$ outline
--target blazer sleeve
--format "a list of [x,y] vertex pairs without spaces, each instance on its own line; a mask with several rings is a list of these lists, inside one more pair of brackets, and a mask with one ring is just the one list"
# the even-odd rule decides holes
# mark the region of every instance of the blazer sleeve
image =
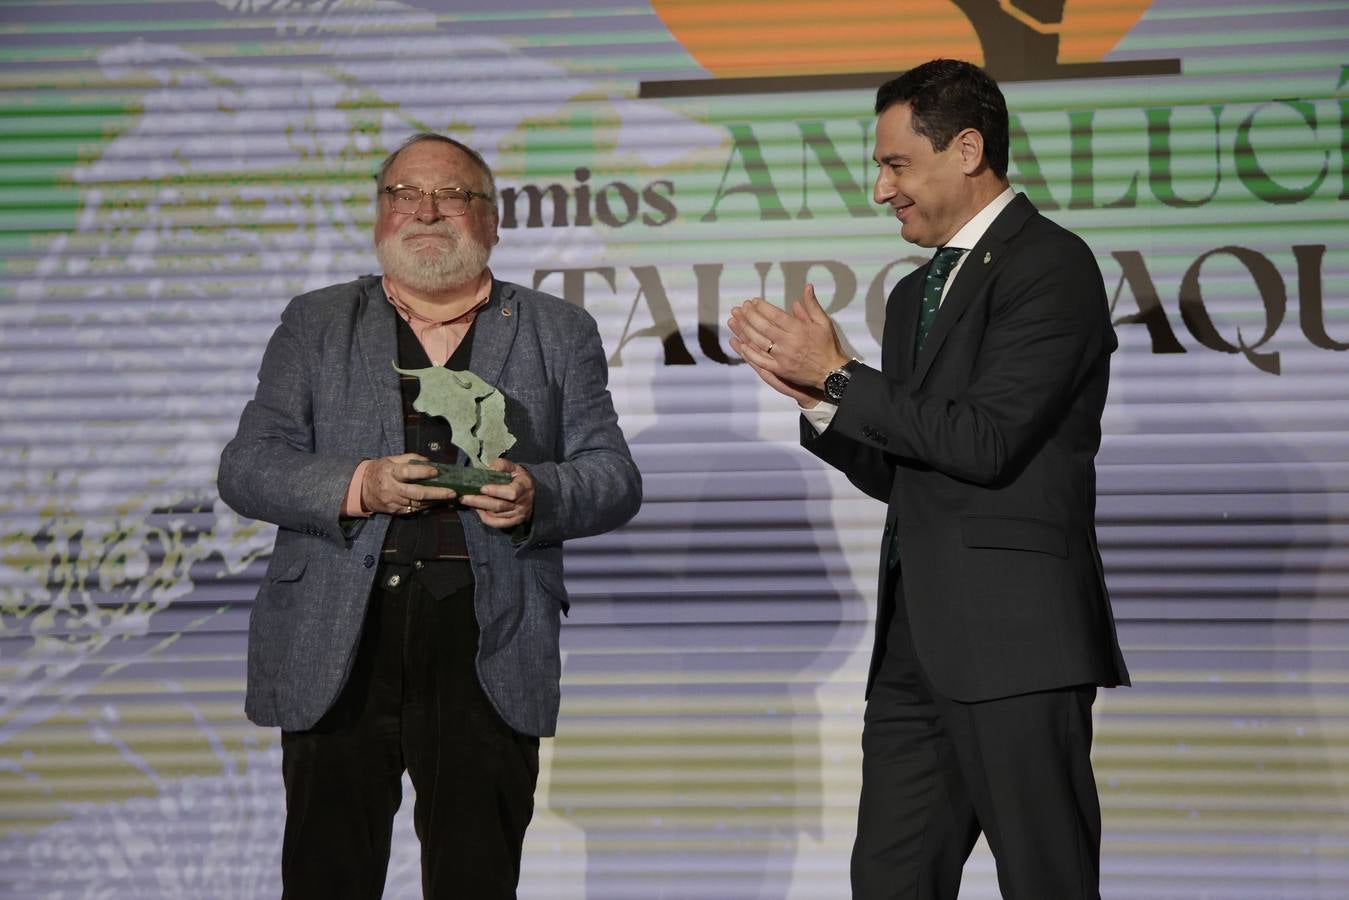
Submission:
[[339,519],[345,494],[361,457],[357,454],[316,453],[314,421],[314,379],[319,375],[316,340],[306,321],[303,297],[291,300],[263,355],[255,396],[244,408],[236,435],[222,450],[217,486],[222,500],[241,515],[344,544],[347,539]]
[[895,460],[893,456],[876,448],[857,441],[835,429],[832,424],[820,433],[802,416],[800,422],[800,439],[803,447],[844,474],[852,484],[872,498],[885,502],[889,500],[895,472]]
[[556,460],[526,464],[536,486],[532,523],[521,549],[564,540],[602,533],[621,526],[635,515],[641,505],[642,489],[640,473],[630,453],[607,386],[607,364],[597,326],[589,315],[574,309],[572,340],[568,342],[561,380],[559,452]]
[[[1115,347],[1102,279],[1091,250],[1078,237],[1060,229],[1026,242],[988,286],[987,320],[978,336],[963,336],[978,343],[969,350],[971,370],[963,390],[949,392],[909,386],[868,367],[857,371],[828,431],[905,459],[921,462],[950,476],[981,485],[998,484],[1035,450],[1062,418],[1079,385]],[[957,350],[949,343],[941,348],[941,360]]]

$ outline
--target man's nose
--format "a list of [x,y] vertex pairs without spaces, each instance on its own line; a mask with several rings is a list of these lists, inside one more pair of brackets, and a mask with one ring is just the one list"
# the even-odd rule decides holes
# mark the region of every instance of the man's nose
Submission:
[[437,209],[435,200],[432,195],[423,194],[420,199],[415,216],[422,222],[433,222],[441,217]]
[[882,173],[877,175],[873,190],[873,201],[878,204],[885,204],[895,193],[893,186],[889,183],[886,174]]

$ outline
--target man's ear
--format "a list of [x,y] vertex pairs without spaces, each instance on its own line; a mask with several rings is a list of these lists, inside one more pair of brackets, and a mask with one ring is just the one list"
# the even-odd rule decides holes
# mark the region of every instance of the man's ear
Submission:
[[966,128],[954,137],[953,141],[960,156],[962,172],[967,175],[974,175],[984,165],[984,140],[982,134],[974,128]]

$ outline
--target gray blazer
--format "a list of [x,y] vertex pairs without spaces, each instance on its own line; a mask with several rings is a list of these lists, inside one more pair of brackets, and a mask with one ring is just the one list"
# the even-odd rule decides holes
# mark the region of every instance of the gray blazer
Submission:
[[[250,617],[246,714],[258,724],[297,731],[311,727],[333,705],[351,670],[389,517],[338,519],[355,468],[361,460],[404,452],[404,427],[396,360],[396,315],[375,275],[298,296],[288,305],[263,357],[256,394],[243,411],[237,434],[222,452],[218,483],[221,499],[242,515],[279,525],[275,547]],[[559,708],[559,615],[567,610],[561,541],[617,528],[637,513],[641,499],[641,478],[625,443],[607,387],[607,365],[595,322],[586,312],[561,300],[511,283],[494,282],[490,301],[476,316],[471,369],[507,396],[507,424],[518,441],[505,455],[528,468],[536,484],[532,526],[522,543],[481,522],[475,510],[460,511],[476,579],[475,612],[482,633],[476,663],[483,688],[506,723],[525,735],[552,736]]]

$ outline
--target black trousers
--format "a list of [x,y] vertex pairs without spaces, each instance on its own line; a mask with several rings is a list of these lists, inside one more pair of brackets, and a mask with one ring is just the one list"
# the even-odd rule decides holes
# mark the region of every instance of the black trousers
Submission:
[[914,653],[902,593],[887,638],[887,649],[867,704],[863,736],[863,782],[851,869],[853,900],[956,900],[964,864],[982,830],[995,858],[1001,895],[1008,900],[1099,900],[1100,810],[1090,759],[1094,686],[1082,686],[974,703],[956,702],[934,691]]
[[310,731],[282,733],[287,815],[281,856],[284,900],[374,900],[382,895],[389,858],[393,819],[401,801],[401,773],[408,771],[416,792],[413,820],[420,845],[424,898],[515,898],[524,834],[532,815],[538,768],[538,739],[513,732],[500,718],[482,690],[474,665],[479,633],[473,612],[473,585],[437,601],[406,573],[391,587],[391,569],[380,568],[351,677],[333,708]]

